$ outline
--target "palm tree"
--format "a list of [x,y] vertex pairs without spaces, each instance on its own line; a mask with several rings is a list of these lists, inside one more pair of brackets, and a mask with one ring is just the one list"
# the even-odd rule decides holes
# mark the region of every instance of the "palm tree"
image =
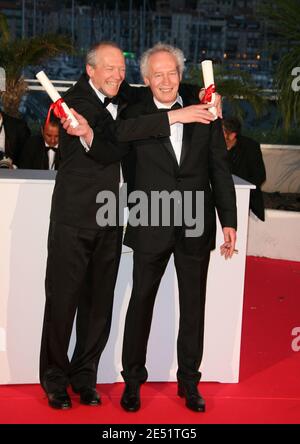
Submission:
[[11,36],[6,18],[3,14],[0,14],[0,55],[1,67],[4,68],[6,75],[6,91],[0,92],[0,96],[4,111],[12,115],[17,116],[20,103],[22,97],[28,89],[27,85],[22,74],[25,67],[38,65],[50,58],[58,55],[62,53],[69,53],[73,52],[73,48],[68,37],[57,35],[45,35],[37,37],[22,39],[17,39],[13,40]]
[[289,129],[294,124],[300,125],[300,94],[292,86],[295,79],[292,72],[295,67],[300,67],[300,4],[299,0],[272,0],[272,2],[265,1],[261,7],[261,13],[271,28],[269,29],[276,34],[277,46],[272,45],[274,50],[283,54],[278,63],[275,76],[275,83],[278,90],[278,99],[281,111],[285,129]]
[[[247,72],[235,70],[233,73],[225,68],[218,65],[214,67],[214,77],[217,90],[222,96],[230,107],[232,114],[242,120],[244,116],[244,112],[241,106],[241,99],[246,100],[258,116],[262,114],[265,106],[265,100],[259,88],[255,84]],[[199,67],[192,66],[188,71],[187,75],[189,83],[197,84],[201,85],[201,68],[199,73]]]

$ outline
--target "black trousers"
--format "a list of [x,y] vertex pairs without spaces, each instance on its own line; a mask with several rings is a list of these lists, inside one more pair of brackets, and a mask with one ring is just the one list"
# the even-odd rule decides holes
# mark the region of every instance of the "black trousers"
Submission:
[[122,358],[123,369],[122,374],[125,381],[137,381],[142,382],[146,381],[148,374],[145,366],[146,360],[147,345],[150,331],[154,304],[159,285],[170,257],[173,252],[179,288],[179,306],[180,312],[179,329],[177,341],[177,351],[178,365],[177,376],[178,380],[198,382],[201,376],[199,369],[201,363],[203,352],[204,320],[205,302],[207,274],[210,256],[210,250],[201,257],[188,255],[178,242],[172,249],[164,251],[157,255],[142,253],[134,250],[133,288],[126,316],[123,347]]
[[[76,391],[83,386],[95,386],[96,382],[99,359],[108,339],[111,323],[114,291],[122,246],[122,229],[118,228],[107,230],[84,229],[51,222],[49,230],[48,243],[48,254],[45,286],[46,290],[46,299],[40,357],[40,380],[44,389],[49,392],[66,387],[70,382]],[[76,311],[76,346],[70,362],[68,358],[68,348]]]

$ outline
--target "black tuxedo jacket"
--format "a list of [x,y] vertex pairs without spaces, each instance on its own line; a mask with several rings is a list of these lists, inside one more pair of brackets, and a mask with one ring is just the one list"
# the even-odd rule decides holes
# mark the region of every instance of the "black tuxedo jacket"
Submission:
[[23,119],[16,118],[9,115],[3,112],[1,112],[3,119],[3,125],[5,132],[5,154],[13,160],[13,163],[17,166],[19,166],[19,162],[22,151],[26,141],[30,135],[30,131],[26,123]]
[[[59,145],[61,158],[52,199],[51,220],[76,227],[98,229],[96,214],[100,205],[96,203],[96,196],[102,190],[111,191],[117,196],[119,191],[120,155],[112,135],[117,134],[123,141],[134,140],[144,137],[168,136],[170,132],[167,114],[163,115],[155,115],[147,119],[143,116],[137,120],[120,121],[114,121],[89,84],[88,78],[84,73],[79,80],[65,95],[65,102],[72,107],[87,119],[94,132],[94,136],[91,148],[86,152],[78,137],[70,136],[61,128]],[[119,110],[124,109],[128,104],[136,101],[139,95],[148,93],[141,88],[131,88],[125,82],[121,89]]]
[[[204,233],[199,237],[184,237],[184,229],[181,230],[181,241],[187,251],[193,254],[201,254],[215,247],[216,222],[215,213],[216,207],[221,225],[236,228],[237,222],[235,191],[227,160],[227,152],[220,120],[219,119],[208,125],[202,124],[185,124],[183,132],[183,141],[180,164],[178,165],[169,137],[157,139],[145,137],[144,141],[138,141],[131,144],[132,150],[124,161],[124,168],[125,178],[133,185],[129,188],[143,191],[149,196],[152,191],[161,191],[166,190],[170,192],[177,190],[181,192],[192,191],[193,208],[195,208],[196,191],[204,191]],[[172,244],[176,230],[171,226],[167,227],[139,226],[135,227],[128,224],[125,237],[124,243],[136,250],[145,252],[158,253]],[[127,118],[158,112],[152,98],[143,103],[128,108],[123,115]]]
[[[20,158],[19,167],[25,169],[42,169],[49,170],[49,163],[47,149],[46,150],[44,139],[42,135],[36,135],[30,137],[27,141],[25,145],[22,153]],[[55,152],[55,169],[58,169],[60,155],[59,148]]]
[[230,150],[228,152],[230,163],[231,172],[236,175],[256,185],[256,189],[250,191],[250,208],[257,217],[264,221],[265,221],[263,196],[260,187],[266,179],[266,174],[265,167],[259,143],[254,140],[244,136],[238,135],[237,144]]

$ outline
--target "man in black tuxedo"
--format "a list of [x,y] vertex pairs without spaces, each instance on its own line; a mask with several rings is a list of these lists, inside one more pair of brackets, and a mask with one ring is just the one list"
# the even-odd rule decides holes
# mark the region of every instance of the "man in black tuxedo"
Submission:
[[[179,290],[180,320],[177,343],[178,359],[178,395],[185,398],[187,407],[197,412],[205,410],[205,403],[197,388],[201,374],[198,370],[201,362],[203,349],[204,313],[207,274],[211,250],[215,248],[216,223],[215,212],[216,207],[223,230],[225,243],[221,247],[221,253],[227,258],[232,256],[235,247],[237,218],[234,186],[227,163],[226,147],[222,131],[221,120],[217,119],[208,125],[193,123],[184,125],[177,123],[171,126],[171,136],[159,139],[148,138],[132,143],[133,153],[129,153],[129,164],[125,170],[134,175],[134,189],[146,194],[148,198],[147,214],[153,214],[152,200],[153,192],[181,193],[182,201],[174,199],[174,206],[170,206],[170,224],[165,227],[160,214],[158,226],[132,224],[129,217],[124,243],[134,250],[133,288],[126,317],[122,359],[123,368],[122,375],[126,383],[121,402],[122,407],[127,411],[137,411],[140,407],[140,385],[146,381],[148,374],[145,366],[147,346],[156,294],[171,254],[173,253],[178,280]],[[168,45],[159,44],[144,53],[141,60],[141,71],[146,85],[150,86],[153,97],[126,109],[125,118],[133,118],[140,115],[145,115],[186,104],[186,97],[177,95],[183,69],[184,59],[181,51]],[[190,192],[190,205],[185,208],[195,215],[199,190],[204,193],[204,229],[202,235],[188,237],[185,221],[179,226],[174,222],[188,203],[185,199],[184,192]]]
[[[48,253],[46,277],[46,300],[40,358],[40,382],[47,395],[49,406],[61,409],[71,408],[71,400],[67,392],[69,382],[75,392],[79,393],[81,403],[94,406],[100,404],[100,397],[96,390],[96,382],[99,359],[107,341],[110,329],[114,291],[122,244],[122,226],[98,226],[96,216],[99,206],[96,200],[98,193],[104,190],[113,192],[118,197],[120,176],[120,152],[113,138],[117,136],[124,142],[149,137],[167,137],[170,133],[170,125],[180,118],[184,121],[210,121],[210,114],[205,106],[200,105],[176,111],[166,112],[160,115],[146,116],[126,121],[116,120],[119,112],[129,103],[135,102],[139,96],[148,93],[140,88],[131,88],[124,82],[125,72],[125,60],[122,52],[115,43],[103,42],[91,48],[86,57],[86,72],[65,95],[66,103],[80,112],[73,111],[79,122],[78,128],[72,128],[69,121],[63,121],[65,131],[61,130],[59,147],[61,158],[52,199],[48,245]],[[70,362],[67,354],[72,327],[76,311],[76,346]],[[112,100],[118,95],[119,102]]]
[[47,122],[45,122],[41,130],[41,134],[32,136],[27,140],[22,153],[19,167],[25,169],[57,170],[59,165],[59,158],[60,156],[58,147],[59,137],[59,121],[54,119]]
[[25,121],[22,119],[10,116],[2,111],[0,114],[0,150],[6,158],[11,159],[11,164],[19,168],[19,162],[22,151],[26,141],[30,135],[30,131]]
[[227,118],[222,121],[224,134],[227,147],[231,173],[240,177],[257,186],[256,189],[250,189],[250,208],[255,215],[264,222],[265,218],[263,195],[260,187],[266,179],[266,172],[261,149],[259,143],[252,139],[241,134],[241,122],[236,118]]

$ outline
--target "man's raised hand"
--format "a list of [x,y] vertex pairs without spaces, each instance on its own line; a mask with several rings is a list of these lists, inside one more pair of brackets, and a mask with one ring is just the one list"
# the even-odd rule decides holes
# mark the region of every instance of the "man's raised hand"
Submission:
[[187,123],[202,123],[207,124],[211,123],[214,119],[214,115],[208,111],[211,105],[205,104],[201,104],[197,105],[192,105],[175,110],[172,110],[168,112],[169,121],[170,125],[179,122],[184,124]]
[[61,121],[62,124],[67,133],[72,136],[83,137],[87,144],[90,146],[93,136],[93,131],[91,127],[89,125],[86,119],[72,108],[71,109],[71,110],[73,114],[79,123],[79,125],[74,128],[71,125],[71,120],[69,119],[62,118]]

